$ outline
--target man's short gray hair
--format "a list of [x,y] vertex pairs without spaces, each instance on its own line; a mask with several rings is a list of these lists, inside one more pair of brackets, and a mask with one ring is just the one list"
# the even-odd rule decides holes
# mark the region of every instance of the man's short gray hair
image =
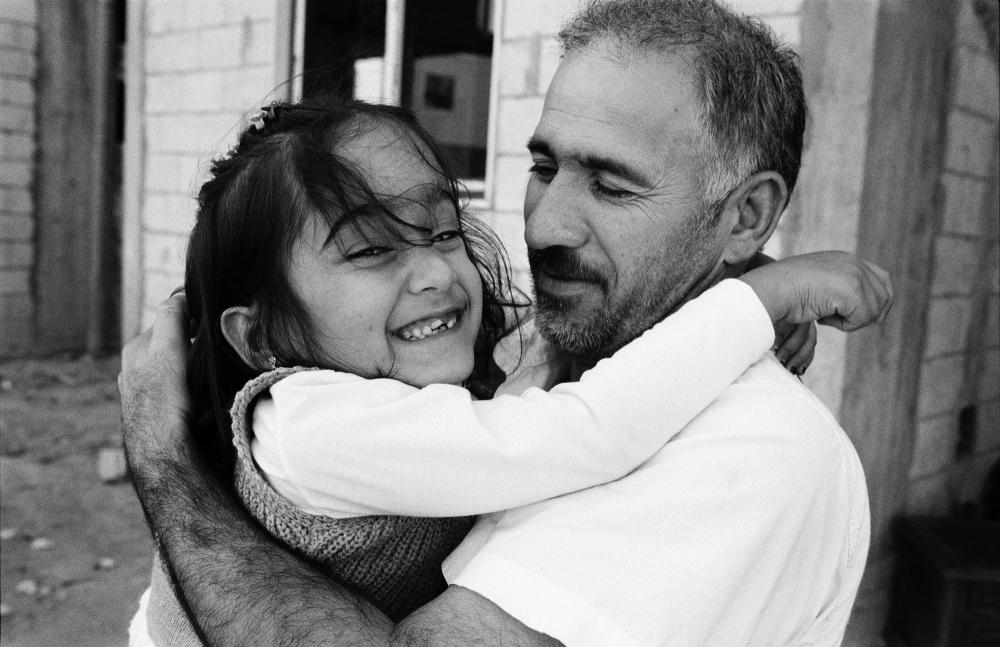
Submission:
[[797,54],[780,43],[764,23],[735,13],[713,0],[592,0],[560,30],[559,39],[564,53],[599,47],[605,54],[623,59],[645,52],[676,53],[684,56],[693,69],[693,82],[702,102],[700,119],[709,138],[705,196],[709,213],[717,216],[730,192],[754,173],[770,169],[782,175],[791,193],[798,176],[806,117],[806,107]]

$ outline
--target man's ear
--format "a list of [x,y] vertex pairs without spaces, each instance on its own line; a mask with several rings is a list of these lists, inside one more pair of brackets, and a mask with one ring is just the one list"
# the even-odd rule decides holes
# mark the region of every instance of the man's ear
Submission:
[[787,185],[781,175],[773,171],[764,171],[751,176],[728,198],[724,209],[735,216],[733,228],[730,233],[723,259],[728,265],[740,265],[751,259],[764,245],[772,234],[787,203],[788,197]]
[[221,331],[223,336],[248,367],[259,368],[267,364],[262,359],[260,352],[254,352],[251,348],[249,341],[250,332],[256,315],[256,305],[249,306],[234,306],[227,309],[223,312],[220,322]]

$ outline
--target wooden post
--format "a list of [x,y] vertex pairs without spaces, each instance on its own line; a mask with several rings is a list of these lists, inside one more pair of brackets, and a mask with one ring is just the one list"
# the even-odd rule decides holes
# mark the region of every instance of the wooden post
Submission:
[[39,2],[39,68],[37,90],[38,102],[38,160],[36,180],[37,256],[35,275],[36,305],[36,353],[81,350],[86,346],[90,306],[91,249],[88,241],[91,234],[90,209],[92,191],[96,175],[92,165],[92,123],[93,93],[88,42],[94,26],[90,4],[81,0],[70,0],[63,2]]
[[864,177],[857,228],[857,254],[886,265],[894,280],[896,299],[892,313],[882,325],[850,336],[847,340],[843,397],[838,417],[856,445],[867,473],[872,515],[872,539],[868,571],[858,604],[875,610],[885,604],[888,588],[891,520],[903,509],[915,435],[920,368],[925,346],[926,320],[932,271],[934,234],[941,228],[943,196],[939,182],[944,166],[951,55],[956,8],[954,0],[882,0],[877,22]]

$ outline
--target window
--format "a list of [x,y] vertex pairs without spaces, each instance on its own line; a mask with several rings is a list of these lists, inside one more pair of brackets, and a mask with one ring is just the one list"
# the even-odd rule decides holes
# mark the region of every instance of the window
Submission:
[[302,95],[307,97],[334,91],[376,102],[394,103],[409,108],[440,144],[447,164],[465,184],[472,198],[482,197],[485,177],[487,125],[489,113],[493,2],[487,0],[306,0],[300,1],[302,44]]

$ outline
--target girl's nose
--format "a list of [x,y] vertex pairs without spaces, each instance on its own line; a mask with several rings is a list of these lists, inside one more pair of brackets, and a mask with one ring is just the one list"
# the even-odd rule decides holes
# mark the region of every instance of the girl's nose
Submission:
[[426,290],[447,290],[457,279],[457,275],[447,254],[438,249],[433,245],[411,247],[407,252],[408,287],[411,292],[416,293]]

